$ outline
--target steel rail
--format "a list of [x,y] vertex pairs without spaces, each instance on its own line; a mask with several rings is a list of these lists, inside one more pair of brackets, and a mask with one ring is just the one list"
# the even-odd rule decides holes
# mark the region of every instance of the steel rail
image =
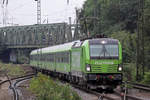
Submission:
[[33,78],[33,74],[32,76],[28,76],[20,79],[18,80],[16,80],[16,81],[13,85],[14,88],[17,93],[17,97],[16,95],[17,98],[14,100],[20,100],[19,97],[18,91],[17,90],[17,86],[18,88],[17,84],[23,81]]
[[[98,100],[103,100],[104,98],[108,100],[116,100],[116,99],[112,97],[108,94],[104,93],[100,93],[94,90],[92,90],[85,88],[79,86],[74,84],[71,84],[72,86],[79,89],[88,93],[90,93],[97,96],[98,98]],[[134,100],[144,100],[144,98],[141,98],[129,95],[125,93],[118,91],[115,90],[113,94],[113,95],[118,96],[122,99],[120,100],[126,100],[127,99]],[[123,98],[127,98],[125,99]]]
[[[35,75],[35,73],[32,73],[32,74],[21,76],[13,78],[9,79],[11,80],[14,80],[26,77],[33,75]],[[7,80],[0,82],[0,86],[1,85],[9,81],[8,78]]]
[[[5,84],[3,83],[9,82],[10,85],[9,88],[12,89],[14,97],[14,100],[19,100],[19,95],[17,89],[16,90],[17,86],[16,85],[20,82],[31,78],[35,75],[37,74],[33,73],[32,74],[21,76],[13,78],[9,78],[9,77],[6,73],[5,75],[7,78],[7,80],[0,82],[0,85]],[[16,82],[11,82],[15,80],[16,80]]]
[[[114,91],[116,95],[121,96],[121,98],[125,98],[124,97],[124,95],[126,99],[137,100],[144,100],[144,99],[133,96],[123,93],[121,93],[118,91]],[[123,100],[124,100],[125,99],[123,99]]]
[[150,91],[150,85],[145,85],[137,83],[131,82],[127,81],[129,82],[124,82],[124,84],[128,84],[132,86],[134,88],[147,91]]
[[117,100],[113,98],[105,93],[100,93],[94,90],[88,89],[74,84],[71,84],[72,86],[86,92],[97,96],[98,98],[98,100],[103,100],[103,98],[107,99],[108,100]]
[[18,93],[12,84],[12,81],[6,73],[5,76],[7,77],[8,81],[5,82],[9,82],[10,85],[9,88],[10,89],[13,91],[14,99],[15,100],[19,100],[18,97]]

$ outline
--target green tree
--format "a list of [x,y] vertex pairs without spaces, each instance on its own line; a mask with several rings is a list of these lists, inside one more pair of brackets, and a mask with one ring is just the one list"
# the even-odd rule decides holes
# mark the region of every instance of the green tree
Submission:
[[[87,29],[92,33],[90,34],[95,34],[96,31],[101,33],[108,34],[122,30],[126,30],[131,32],[132,33],[134,32],[137,27],[137,23],[138,7],[138,0],[87,0],[84,5],[82,11],[81,9],[80,17],[81,19],[84,18],[88,18],[86,19]],[[94,20],[96,19],[91,19],[87,17],[96,17],[100,20],[95,21],[97,22],[96,26],[94,26]],[[81,28],[84,32],[85,29],[83,20],[81,20],[80,19]]]

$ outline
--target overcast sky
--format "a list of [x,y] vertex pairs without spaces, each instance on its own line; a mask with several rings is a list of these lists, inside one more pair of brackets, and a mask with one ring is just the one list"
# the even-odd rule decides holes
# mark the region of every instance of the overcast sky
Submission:
[[[75,8],[81,8],[85,0],[69,0],[69,5],[67,4],[67,0],[41,0],[41,6],[42,10],[41,11],[42,15],[42,19],[41,23],[46,23],[46,19],[48,18],[49,23],[66,22],[68,22],[68,17],[72,17],[72,22],[74,21],[75,17]],[[9,0],[9,3],[7,8],[8,10],[8,18],[9,23],[13,23],[12,22],[15,24],[23,25],[36,24],[37,22],[37,13],[36,15],[37,9],[37,5],[35,0]],[[2,8],[0,8],[0,23],[2,23]]]

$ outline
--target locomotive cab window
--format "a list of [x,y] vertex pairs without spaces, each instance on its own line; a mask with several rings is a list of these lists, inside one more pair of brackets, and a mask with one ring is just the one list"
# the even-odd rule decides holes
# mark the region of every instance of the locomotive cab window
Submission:
[[118,44],[94,44],[90,45],[90,58],[93,59],[102,59],[100,58],[105,59],[113,59],[111,58],[116,59],[120,58],[119,57],[119,49]]

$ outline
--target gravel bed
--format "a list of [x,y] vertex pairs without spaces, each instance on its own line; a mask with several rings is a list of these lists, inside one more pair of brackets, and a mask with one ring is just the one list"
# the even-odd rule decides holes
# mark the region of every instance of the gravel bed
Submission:
[[30,91],[29,90],[29,81],[31,80],[28,80],[24,82],[17,88],[21,91],[21,95],[22,95],[20,99],[23,100],[36,100],[36,96]]
[[83,100],[98,100],[98,97],[92,94],[87,93],[83,91],[73,87],[71,88],[78,93],[78,94],[82,99]]
[[150,100],[150,92],[146,92],[142,90],[136,89],[129,89],[128,92],[128,94],[132,96],[139,97],[142,99],[146,100]]

